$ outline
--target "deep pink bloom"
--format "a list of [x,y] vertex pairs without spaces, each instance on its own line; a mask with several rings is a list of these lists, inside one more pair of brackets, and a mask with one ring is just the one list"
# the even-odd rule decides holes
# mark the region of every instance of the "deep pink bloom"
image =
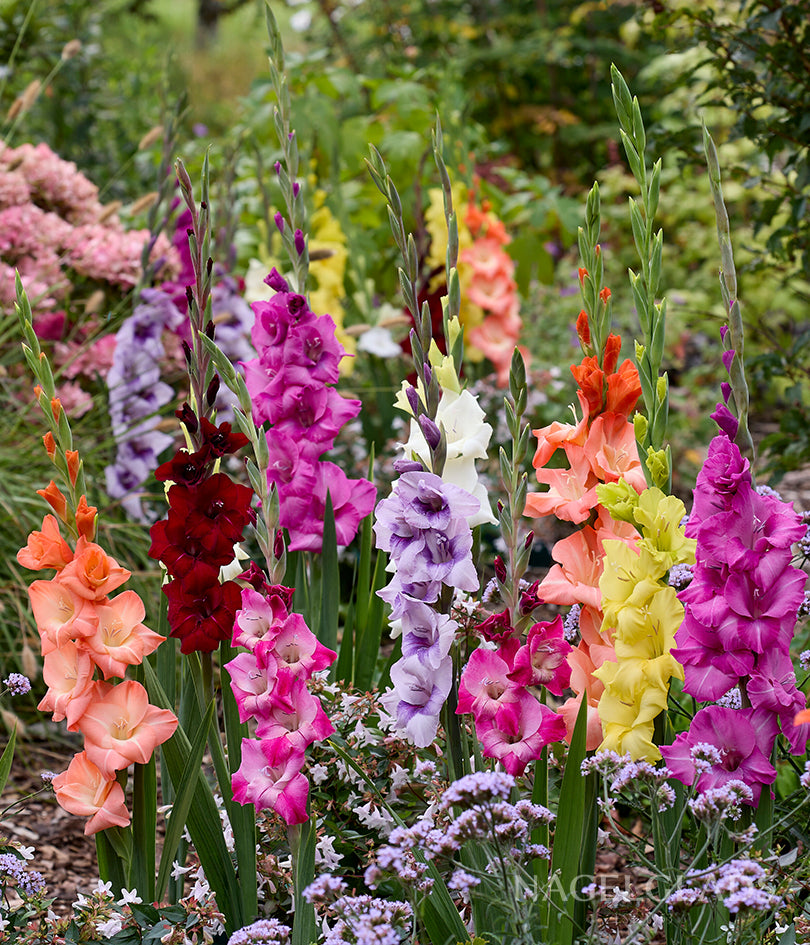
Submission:
[[499,760],[510,774],[516,776],[521,775],[530,761],[540,758],[543,748],[549,743],[563,739],[567,733],[564,719],[542,704],[526,690],[520,690],[518,704],[518,724],[515,732],[506,731],[501,728],[494,717],[483,718],[475,725],[485,756]]
[[270,743],[265,743],[252,739],[244,739],[241,744],[242,758],[240,768],[233,774],[232,783],[234,800],[243,805],[253,803],[257,811],[270,809],[279,814],[288,825],[303,823],[308,819],[306,807],[309,787],[308,781],[301,771],[304,760],[304,751],[295,749],[285,739]]
[[278,661],[280,670],[295,676],[301,676],[308,679],[315,672],[329,667],[337,657],[336,653],[322,644],[312,632],[301,615],[294,612],[282,622],[272,642],[267,641],[257,643],[255,649],[259,659],[266,658],[260,655],[265,648],[274,654]]
[[518,650],[514,658],[513,670],[509,675],[510,679],[524,686],[535,686],[542,685],[555,695],[561,696],[570,683],[571,669],[567,662],[567,655],[574,649],[564,638],[562,619],[559,615],[552,622],[536,622],[528,631],[526,644]]
[[715,746],[720,752],[722,762],[697,776],[697,788],[699,792],[721,787],[731,780],[738,779],[747,784],[753,791],[753,807],[758,804],[762,786],[772,784],[776,777],[776,770],[769,760],[773,744],[777,734],[777,723],[774,715],[760,709],[734,709],[715,706],[710,706],[700,710],[693,719],[688,732],[679,734],[672,745],[661,746],[661,751],[667,766],[675,778],[690,786],[695,781],[696,771],[691,752],[695,745],[705,743]]
[[[279,594],[261,593],[252,587],[242,588],[241,595],[242,608],[236,611],[232,646],[236,647],[241,646],[253,652],[258,642],[273,642],[283,622],[288,616],[288,605]],[[240,579],[244,579],[244,575],[240,575]]]
[[479,647],[471,655],[460,678],[457,713],[473,713],[477,725],[485,720],[495,720],[499,729],[513,736],[518,732],[520,710],[519,701],[524,690],[521,685],[510,679],[511,666],[494,651]]
[[305,680],[299,676],[292,681],[285,704],[279,701],[264,706],[262,714],[257,716],[258,723],[256,730],[257,737],[263,741],[285,740],[296,750],[304,751],[306,747],[316,741],[324,739],[336,731],[324,711],[318,698],[308,691]]

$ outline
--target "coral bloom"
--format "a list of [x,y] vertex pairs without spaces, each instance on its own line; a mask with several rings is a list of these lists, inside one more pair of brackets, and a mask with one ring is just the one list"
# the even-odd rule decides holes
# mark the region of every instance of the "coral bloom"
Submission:
[[17,560],[23,566],[32,570],[40,570],[46,568],[55,568],[58,572],[72,559],[73,554],[68,544],[61,536],[57,519],[52,515],[45,515],[42,526],[42,531],[32,531],[28,538],[27,545],[17,553]]
[[129,578],[131,572],[123,568],[98,545],[89,541],[83,535],[78,538],[73,559],[60,574],[60,579],[76,594],[85,599],[99,601],[121,585]]
[[110,779],[104,777],[98,767],[87,758],[86,752],[82,752],[73,758],[67,770],[56,777],[53,782],[57,800],[61,807],[71,813],[80,816],[91,816],[83,831],[88,836],[112,826],[129,826],[130,816],[126,806],[122,787],[114,778]]
[[94,683],[95,692],[94,697],[77,724],[85,737],[87,756],[101,771],[105,777],[112,777],[117,770],[127,767],[131,762],[146,764],[156,747],[166,741],[175,731],[178,721],[172,712],[149,705],[147,693],[143,686],[133,680],[127,680],[118,685],[101,682]]
[[103,671],[105,679],[115,676],[123,678],[128,666],[142,663],[143,657],[153,652],[166,638],[148,629],[142,622],[146,614],[143,603],[135,591],[125,591],[110,601],[96,606],[98,624],[96,633],[85,639],[84,644],[89,650],[95,663]]

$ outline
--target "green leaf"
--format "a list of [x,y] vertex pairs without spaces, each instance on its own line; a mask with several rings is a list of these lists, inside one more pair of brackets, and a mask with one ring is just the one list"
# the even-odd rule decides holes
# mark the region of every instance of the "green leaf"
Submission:
[[196,733],[184,766],[171,814],[168,820],[157,880],[155,898],[160,901],[166,888],[176,849],[182,836],[197,784],[194,775],[200,770],[207,740],[207,735],[215,707],[212,701]]
[[561,787],[553,845],[548,936],[549,945],[571,945],[574,938],[574,913],[577,897],[572,894],[572,886],[579,874],[583,829],[586,819],[585,801],[586,797],[586,778],[582,775],[580,767],[585,755],[587,716],[587,700],[583,698],[581,703],[567,756]]
[[327,490],[324,520],[321,560],[321,608],[318,638],[323,645],[333,650],[337,650],[337,639],[340,593],[340,583],[335,522],[331,496]]
[[7,744],[0,759],[0,792],[2,792],[8,780],[13,759],[16,740],[16,725],[12,730]]
[[156,899],[155,886],[156,833],[157,813],[157,784],[155,754],[146,764],[138,764],[134,765],[133,784],[133,804],[132,823],[133,851],[132,872],[130,881],[144,899],[150,902]]
[[292,945],[310,945],[317,937],[315,912],[313,906],[303,898],[303,890],[314,881],[315,863],[316,829],[313,821],[309,820],[303,824],[288,828],[293,851],[294,871],[293,879],[294,885],[294,918],[292,934]]
[[[186,824],[208,881],[214,893],[220,910],[225,914],[228,933],[245,925],[241,894],[234,869],[223,836],[219,814],[211,789],[198,762],[196,769],[189,768],[194,790],[186,819]],[[192,746],[181,724],[172,736],[163,746],[167,769],[176,794],[183,788],[187,764]],[[150,664],[144,661],[146,687],[152,703],[162,708],[172,708]],[[197,703],[195,698],[188,701],[191,708]]]

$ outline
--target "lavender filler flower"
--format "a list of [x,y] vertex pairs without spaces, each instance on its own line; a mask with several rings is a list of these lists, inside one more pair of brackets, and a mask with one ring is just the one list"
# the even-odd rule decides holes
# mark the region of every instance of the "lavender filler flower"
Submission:
[[14,672],[2,681],[9,693],[13,696],[27,694],[31,689],[31,684],[29,679],[22,674]]

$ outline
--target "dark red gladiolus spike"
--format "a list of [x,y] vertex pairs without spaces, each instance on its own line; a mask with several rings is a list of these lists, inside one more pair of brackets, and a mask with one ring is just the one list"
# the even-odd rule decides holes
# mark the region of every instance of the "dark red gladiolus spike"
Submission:
[[204,444],[210,448],[212,456],[219,457],[236,452],[249,443],[248,439],[242,432],[232,431],[231,423],[223,422],[218,427],[205,418],[202,418],[201,423]]
[[155,473],[155,478],[159,481],[169,481],[190,486],[200,483],[206,476],[208,465],[212,458],[209,447],[205,446],[193,454],[185,450],[179,450],[172,459],[158,467]]

